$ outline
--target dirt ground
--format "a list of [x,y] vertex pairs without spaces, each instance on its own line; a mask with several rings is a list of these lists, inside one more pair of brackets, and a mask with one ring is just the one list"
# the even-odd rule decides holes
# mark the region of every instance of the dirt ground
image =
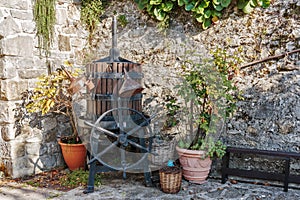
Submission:
[[[73,176],[72,180],[70,180],[70,174],[71,172],[67,169],[55,169],[50,171],[28,176],[25,176],[21,178],[12,179],[8,178],[4,178],[0,179],[0,187],[7,183],[11,183],[26,184],[35,187],[40,188],[44,188],[66,192],[81,186],[84,187],[87,185],[88,175],[88,171],[81,171],[82,175]],[[122,182],[122,172],[106,172],[100,175],[101,184],[104,184],[114,182]],[[138,182],[143,182],[144,178],[143,174],[128,174],[127,181]],[[77,182],[73,179],[78,179]]]
[[7,183],[11,183],[13,182],[21,184],[26,184],[30,185],[34,187],[45,188],[62,191],[68,191],[82,185],[85,186],[83,185],[87,183],[84,183],[72,186],[66,186],[62,184],[62,180],[66,179],[67,178],[67,174],[70,173],[69,170],[61,169],[55,169],[50,171],[28,176],[23,176],[25,177],[13,179],[7,178],[0,179],[0,186],[5,184]]

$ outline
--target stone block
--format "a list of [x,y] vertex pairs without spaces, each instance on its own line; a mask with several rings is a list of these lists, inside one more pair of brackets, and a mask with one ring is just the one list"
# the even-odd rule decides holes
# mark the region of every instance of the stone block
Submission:
[[20,20],[28,20],[33,21],[33,14],[31,10],[11,10],[10,12],[12,17]]
[[28,143],[38,143],[42,142],[42,136],[41,132],[36,132],[38,133],[34,133],[33,137],[32,134],[30,137],[26,137],[26,138],[25,142]]
[[31,143],[26,143],[25,147],[26,151],[26,155],[39,155],[41,147],[41,143],[39,142],[33,143],[35,142],[29,142]]
[[48,130],[50,131],[44,132],[43,136],[44,134],[44,142],[46,143],[50,143],[56,141],[57,137],[57,130]]
[[32,175],[33,173],[33,168],[23,168],[21,169],[17,168],[13,168],[10,176],[12,177],[10,178],[14,178],[12,179],[23,177],[27,175]]
[[48,145],[44,143],[42,143],[39,150],[39,155],[42,156],[46,155],[48,151]]
[[15,119],[14,117],[14,113],[15,114],[13,110],[16,106],[15,107],[15,102],[11,101],[0,101],[0,124],[9,124],[9,123],[13,124]]
[[62,51],[71,51],[70,41],[70,37],[69,36],[59,35],[58,39],[60,40],[58,42],[59,46],[59,50]]
[[62,64],[62,62],[61,61],[73,59],[71,58],[74,58],[74,54],[70,51],[71,52],[65,51],[58,51],[56,52],[51,53],[52,56],[57,58],[57,63]]
[[10,79],[6,79],[8,80],[3,80],[0,82],[1,86],[0,91],[0,99],[3,100],[20,100],[21,98],[21,93],[25,91],[28,87],[29,81],[27,80],[21,79],[23,80]]
[[15,129],[14,124],[3,124],[0,131],[1,131],[1,136],[3,140],[4,141],[8,142],[9,141],[15,139],[16,127]]
[[84,43],[85,41],[81,39],[77,38],[70,38],[70,42],[73,48],[74,47],[80,47],[84,46]]
[[61,25],[67,24],[67,13],[66,9],[63,9],[59,8],[57,9],[56,10],[56,17],[57,21],[56,19],[56,24]]
[[28,165],[27,167],[31,169],[32,169],[32,173],[38,173],[44,171],[42,170],[46,170],[45,166],[41,160],[41,156],[37,155],[27,155]]
[[61,152],[54,154],[56,159],[56,163],[57,167],[67,166],[66,165],[66,164],[63,158],[63,156]]
[[25,145],[24,141],[15,140],[10,142],[9,141],[10,153],[10,157],[13,159],[21,158],[25,156]]
[[280,135],[281,134],[286,134],[293,133],[293,132],[295,128],[295,126],[291,120],[278,120],[277,123]]
[[1,141],[0,144],[0,157],[2,160],[5,159],[10,159],[10,146],[8,142]]
[[27,10],[31,8],[32,4],[31,1],[22,0],[20,1],[5,0],[1,0],[0,3],[0,7],[10,8],[15,9]]
[[53,142],[49,147],[48,151],[49,151],[50,154],[61,154],[61,149],[58,143],[57,142]]
[[44,119],[43,118],[42,123],[43,131],[46,132],[47,132],[56,128],[57,127],[57,123],[56,118],[52,117],[49,117]]
[[15,20],[12,16],[8,16],[3,19],[5,20],[0,21],[0,35],[5,36],[3,37],[14,35],[21,32],[22,30],[20,23],[18,23],[16,19]]
[[76,5],[81,5],[82,1],[83,0],[73,0],[73,3]]
[[36,78],[42,75],[42,74],[46,74],[47,72],[47,70],[45,69],[28,69],[24,70],[18,70],[19,77],[23,79],[31,79]]
[[11,62],[10,61],[7,56],[3,56],[5,57],[0,58],[0,78],[3,79],[8,79],[13,78],[17,76],[17,70],[15,69],[15,65]]
[[[8,176],[10,176],[12,178],[19,178],[28,175],[32,175],[32,174],[41,172],[42,171],[38,168],[35,168],[29,165],[31,164],[29,162],[28,166],[30,167],[25,167],[24,162],[25,164],[28,160],[28,159],[24,157],[24,158],[14,160],[10,161],[10,163],[7,167],[8,172]],[[21,167],[19,167],[19,164],[21,164]]]
[[23,31],[25,33],[31,34],[35,34],[36,27],[34,23],[33,24],[31,20],[27,20],[25,21],[21,21],[22,32]]
[[2,50],[2,54],[7,55],[14,56],[33,57],[34,43],[34,35],[19,36],[18,34],[18,36],[2,39],[2,44],[1,46]]
[[50,155],[41,156],[40,155],[39,160],[44,167],[44,168],[49,169],[56,167],[56,156],[52,155],[48,154]]

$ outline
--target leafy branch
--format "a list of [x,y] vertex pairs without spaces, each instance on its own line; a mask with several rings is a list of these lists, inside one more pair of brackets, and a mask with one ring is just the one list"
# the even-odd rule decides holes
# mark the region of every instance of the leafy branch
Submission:
[[[188,12],[191,12],[193,17],[202,24],[202,29],[207,29],[212,23],[216,23],[222,15],[222,11],[230,5],[232,4],[232,0],[135,0],[135,3],[137,3],[139,9],[147,11],[149,15],[159,21],[167,27],[168,26],[171,13],[181,8]],[[267,8],[270,4],[270,0],[238,0],[237,7],[243,11],[244,13],[248,13],[252,12],[255,7],[260,7]]]

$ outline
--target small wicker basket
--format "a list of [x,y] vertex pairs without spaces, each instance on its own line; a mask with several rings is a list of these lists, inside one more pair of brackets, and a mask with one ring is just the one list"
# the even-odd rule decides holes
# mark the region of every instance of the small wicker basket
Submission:
[[182,176],[182,171],[180,167],[179,166],[175,166],[171,167],[167,166],[165,167],[164,167],[159,170],[160,184],[161,190],[166,193],[170,193],[172,194],[177,193],[179,192],[181,188]]

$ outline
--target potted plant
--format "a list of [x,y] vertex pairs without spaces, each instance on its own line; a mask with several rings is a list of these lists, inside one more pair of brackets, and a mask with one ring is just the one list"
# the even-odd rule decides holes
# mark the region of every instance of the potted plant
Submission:
[[27,90],[23,95],[23,101],[22,106],[24,109],[22,119],[29,118],[29,124],[34,127],[37,126],[47,117],[59,116],[64,118],[69,121],[70,127],[69,129],[70,133],[65,133],[59,138],[58,142],[61,147],[63,156],[66,163],[70,170],[74,170],[85,166],[86,154],[86,149],[79,137],[73,114],[72,95],[78,91],[78,85],[74,84],[75,77],[79,76],[79,69],[74,69],[71,73],[62,66],[47,75],[41,75],[36,83],[36,87],[31,90]]
[[176,87],[183,103],[181,110],[183,117],[181,123],[185,123],[185,129],[181,135],[176,149],[179,156],[179,161],[183,168],[183,175],[186,179],[199,184],[204,183],[210,171],[211,163],[211,158],[216,157],[221,158],[225,153],[226,147],[219,138],[226,119],[235,109],[235,103],[238,97],[233,80],[233,75],[238,72],[236,67],[240,60],[235,56],[228,56],[224,50],[218,49],[213,54],[213,58],[202,59],[193,52],[188,52],[181,66],[181,71],[182,83]]

